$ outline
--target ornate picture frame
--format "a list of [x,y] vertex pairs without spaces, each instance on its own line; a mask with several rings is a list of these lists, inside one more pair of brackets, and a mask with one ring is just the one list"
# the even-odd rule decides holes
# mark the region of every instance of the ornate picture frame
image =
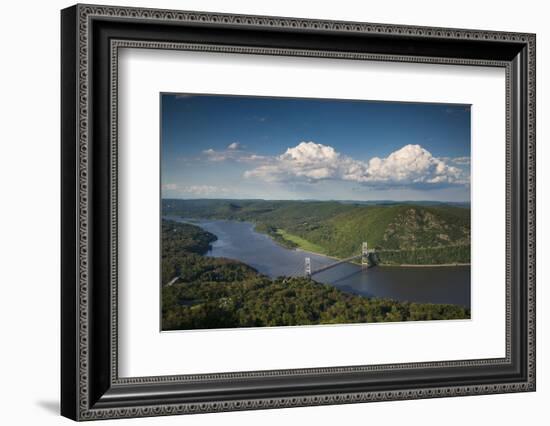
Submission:
[[[61,11],[62,99],[62,267],[61,300],[62,337],[61,414],[75,420],[85,420],[257,409],[531,391],[535,390],[535,34],[517,33],[239,15],[88,5],[77,5]],[[117,127],[118,51],[125,48],[199,51],[377,61],[486,66],[503,68],[506,73],[506,248],[506,357],[500,358],[373,365],[331,366],[318,368],[143,377],[118,377],[117,274],[118,244]]]

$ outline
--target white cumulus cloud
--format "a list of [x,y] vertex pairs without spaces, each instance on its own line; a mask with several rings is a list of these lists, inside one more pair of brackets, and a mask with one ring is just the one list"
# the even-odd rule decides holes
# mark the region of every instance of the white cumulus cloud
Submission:
[[266,162],[255,169],[245,172],[245,177],[257,177],[268,181],[285,180],[294,177],[300,177],[307,180],[338,179],[353,180],[353,175],[365,172],[363,163],[354,160],[335,151],[333,147],[315,143],[316,142],[302,142],[296,146],[287,149],[285,153]]
[[430,152],[418,145],[409,144],[398,150],[391,153],[388,157],[384,158],[375,157],[369,160],[368,164],[366,181],[377,182],[414,183],[465,183],[462,170],[448,164],[444,161],[433,156]]
[[337,152],[333,147],[309,141],[301,143],[294,147],[287,149],[285,153],[271,159],[267,159],[259,166],[244,173],[246,178],[258,178],[268,181],[282,181],[299,178],[312,182],[324,179],[336,179],[361,183],[380,184],[462,184],[467,183],[468,179],[464,171],[457,167],[450,165],[442,159],[434,157],[430,152],[418,145],[407,145],[384,158],[374,157],[367,162],[357,160]]
[[243,148],[242,144],[241,144],[238,142],[231,142],[227,147],[228,150],[239,150]]

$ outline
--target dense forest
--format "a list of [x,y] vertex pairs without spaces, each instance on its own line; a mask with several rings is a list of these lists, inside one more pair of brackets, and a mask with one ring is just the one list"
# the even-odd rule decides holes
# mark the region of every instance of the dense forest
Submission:
[[436,319],[464,319],[470,317],[470,310],[454,305],[409,303],[383,299],[368,298],[343,292],[332,286],[318,283],[308,278],[281,278],[273,280],[258,273],[252,268],[238,261],[204,256],[215,236],[194,225],[162,220],[162,330],[277,326],[427,320]]
[[377,252],[376,260],[381,264],[428,264],[470,263],[470,207],[442,204],[428,204],[394,203],[370,204],[323,201],[205,200],[198,200],[163,200],[163,214],[192,218],[224,219],[249,221],[256,224],[256,230],[267,234],[280,244],[290,248],[297,247],[327,255],[342,258],[358,254],[362,241],[367,241],[370,248],[375,248]]

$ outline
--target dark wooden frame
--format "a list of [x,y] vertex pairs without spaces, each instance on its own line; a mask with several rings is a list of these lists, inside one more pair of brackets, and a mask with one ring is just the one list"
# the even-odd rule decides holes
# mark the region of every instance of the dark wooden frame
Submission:
[[[81,5],[76,5],[61,12],[62,86],[62,207],[61,370],[61,414],[75,420],[237,410],[525,391],[535,391],[535,35],[528,34],[344,22]],[[494,66],[505,68],[507,77],[507,266],[507,335],[506,358],[371,366],[329,366],[320,369],[284,370],[186,376],[119,378],[117,364],[117,289],[116,285],[117,233],[116,203],[117,199],[116,128],[117,49],[122,47],[207,50],[274,55],[293,55],[350,59]]]

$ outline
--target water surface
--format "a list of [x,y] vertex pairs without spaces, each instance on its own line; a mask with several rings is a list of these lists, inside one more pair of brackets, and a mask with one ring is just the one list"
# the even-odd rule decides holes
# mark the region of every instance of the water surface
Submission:
[[[332,285],[344,291],[370,297],[381,297],[404,301],[424,303],[448,303],[470,307],[470,266],[426,267],[397,267],[379,266],[366,269],[354,264],[341,264],[329,270],[313,275],[314,280]],[[332,258],[299,250],[288,249],[279,245],[266,235],[256,232],[252,223],[226,220],[200,220],[165,217],[179,222],[192,223],[218,236],[207,256],[235,259],[250,265],[259,272],[274,278],[280,276],[304,276],[305,258],[310,256],[313,270],[336,261]]]

